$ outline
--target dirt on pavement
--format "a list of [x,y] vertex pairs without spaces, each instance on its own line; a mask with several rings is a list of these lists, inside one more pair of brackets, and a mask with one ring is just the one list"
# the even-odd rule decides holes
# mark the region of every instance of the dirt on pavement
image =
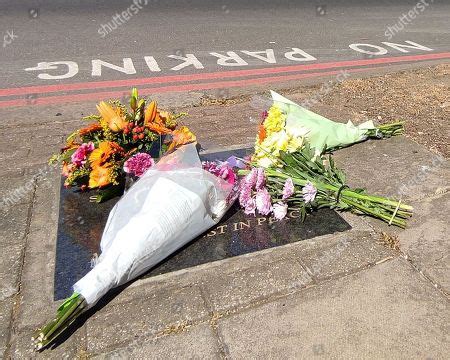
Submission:
[[329,106],[344,106],[355,112],[375,120],[381,124],[399,120],[405,120],[406,135],[433,151],[437,152],[448,158],[450,154],[449,140],[450,136],[450,64],[443,64],[435,67],[396,73],[377,77],[362,79],[350,79],[336,86],[323,101]]
[[[342,82],[332,81],[316,85],[299,87],[279,92],[292,100],[307,106],[312,110],[335,121],[360,123],[369,119],[379,124],[401,120],[405,121],[405,135],[413,139],[431,150],[448,158],[450,154],[449,140],[450,136],[450,64],[442,64],[436,66],[412,70],[408,70],[377,76],[356,79],[351,76]],[[215,146],[225,146],[230,138],[241,143],[251,143],[255,137],[259,115],[269,101],[268,91],[260,94],[227,99],[204,98],[200,106],[189,111],[190,116],[187,121],[199,135],[210,136],[215,133]]]

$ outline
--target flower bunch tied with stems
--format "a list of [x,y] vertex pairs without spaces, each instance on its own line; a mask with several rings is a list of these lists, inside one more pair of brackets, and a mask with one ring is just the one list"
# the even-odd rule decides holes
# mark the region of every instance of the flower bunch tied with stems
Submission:
[[99,189],[97,195],[92,196],[91,200],[99,202],[116,195],[120,195],[123,191],[126,174],[139,177],[155,163],[152,156],[159,157],[165,152],[171,151],[179,146],[196,140],[195,135],[185,126],[179,127],[176,120],[184,114],[175,114],[159,109],[156,102],[139,97],[137,89],[133,87],[128,108],[118,100],[101,101],[97,106],[98,114],[83,118],[94,122],[72,133],[67,139],[66,146],[56,155],[52,156],[50,163],[60,162],[63,168],[61,173],[65,178],[64,186],[69,187],[78,187],[82,190]]
[[316,151],[305,141],[302,147],[290,153],[282,151],[278,155],[276,165],[266,168],[254,168],[250,170],[242,170],[238,173],[245,176],[241,188],[239,200],[247,214],[254,214],[256,209],[260,214],[265,215],[273,214],[275,218],[281,219],[286,215],[287,209],[298,210],[303,221],[309,212],[325,207],[345,211],[351,211],[358,214],[370,216],[402,228],[406,228],[406,220],[412,216],[412,207],[397,200],[375,195],[368,195],[364,189],[357,188],[353,189],[346,185],[346,177],[343,171],[336,166],[332,157],[326,158],[322,155],[317,155]]
[[[236,161],[216,162],[201,163],[195,142],[180,147],[169,153],[164,154],[159,161],[141,176],[139,180],[127,190],[111,211],[100,242],[101,253],[93,268],[73,285],[73,294],[61,304],[54,317],[35,332],[32,338],[36,351],[52,346],[57,338],[82,314],[94,306],[107,292],[132,280],[143,274],[167,257],[212,227],[216,226],[235,201],[236,174],[234,169],[241,165]],[[142,164],[151,162],[149,158],[142,156],[132,161],[128,160],[126,167],[131,171],[139,172]]]
[[297,104],[272,91],[273,106],[263,113],[263,118],[259,126],[253,159],[257,165],[265,168],[274,165],[277,161],[281,152],[292,153],[302,146],[303,139],[309,142],[310,147],[315,149],[315,154],[320,154],[324,148],[328,152],[366,140],[370,138],[375,139],[387,138],[403,134],[405,124],[401,121],[377,126],[370,120],[356,126],[350,121],[344,123],[332,121]]

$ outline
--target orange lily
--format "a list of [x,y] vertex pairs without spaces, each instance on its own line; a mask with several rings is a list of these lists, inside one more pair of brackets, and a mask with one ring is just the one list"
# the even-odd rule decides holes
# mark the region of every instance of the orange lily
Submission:
[[125,151],[119,145],[113,142],[104,141],[99,143],[98,148],[94,149],[90,155],[89,160],[92,168],[102,166],[109,158],[113,153],[122,153]]
[[173,131],[166,127],[163,120],[166,116],[170,116],[170,113],[163,111],[157,111],[157,105],[156,101],[152,101],[148,106],[145,111],[144,118],[144,125],[149,129],[159,135],[164,135],[169,134]]
[[89,176],[89,188],[93,189],[91,188],[103,187],[110,184],[111,180],[112,170],[109,164],[105,164],[105,166],[99,166],[92,169]]
[[196,136],[190,131],[188,127],[184,126],[180,127],[180,128],[173,131],[172,134],[173,139],[168,148],[168,152],[179,146],[196,141]]
[[145,110],[144,115],[144,125],[146,126],[154,121],[156,117],[157,111],[157,105],[156,101],[151,101],[150,103]]
[[116,132],[123,130],[128,123],[123,117],[122,113],[120,108],[114,108],[106,102],[102,101],[97,105],[97,109],[102,117],[103,122],[105,122],[111,131]]
[[96,123],[92,123],[84,128],[80,129],[78,133],[79,133],[80,136],[83,136],[90,133],[97,131],[102,130],[102,126],[100,124]]
[[156,123],[151,123],[147,125],[147,129],[148,128],[159,135],[168,134],[172,133],[172,130],[171,130],[167,128],[163,125]]
[[157,117],[155,121],[159,123],[164,124],[165,127],[169,129],[174,130],[177,124],[173,116],[170,112],[166,111],[159,111]]

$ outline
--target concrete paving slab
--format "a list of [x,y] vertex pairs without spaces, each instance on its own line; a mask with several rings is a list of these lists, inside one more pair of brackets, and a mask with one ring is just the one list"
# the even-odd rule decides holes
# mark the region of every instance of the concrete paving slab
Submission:
[[6,245],[2,246],[2,254],[0,258],[0,301],[12,296],[18,292],[19,273],[21,265],[23,250],[23,245],[20,241],[19,243],[12,245]]
[[92,359],[98,360],[103,359],[153,359],[157,360],[176,359],[221,359],[220,352],[217,342],[218,341],[209,325],[205,324],[191,327],[181,331],[157,338],[131,342],[127,347],[115,350],[108,353],[92,356]]
[[53,251],[55,247],[56,232],[58,223],[60,178],[58,170],[51,168],[36,182],[36,188],[34,201],[32,211],[32,216],[30,220],[29,232],[28,251],[30,253],[46,251]]
[[[24,148],[19,148],[13,149],[9,148],[8,151],[1,151],[0,154],[0,160],[3,164],[4,163],[8,162],[13,163],[19,158],[26,158],[31,150]],[[6,148],[5,144],[2,144],[4,149],[5,150],[7,149]]]
[[[208,273],[202,275],[202,286],[205,290],[208,302],[213,310],[217,312],[221,312],[225,311],[267,298],[278,293],[304,287],[311,283],[312,279],[298,261],[288,255],[279,260],[270,259],[270,255],[265,257],[265,262],[263,259],[255,258],[253,263],[247,264],[243,256],[235,266],[222,266],[218,274],[212,276]],[[273,252],[265,254],[275,254]]]
[[63,339],[65,340],[63,344],[58,344],[50,350],[46,350],[42,352],[36,352],[32,346],[31,337],[34,332],[35,328],[24,328],[12,335],[11,341],[10,358],[13,359],[53,359],[61,360],[78,359],[83,358],[83,354],[85,354],[85,340],[86,342],[84,328],[77,329],[68,339]]
[[87,322],[87,333],[89,341],[87,351],[97,353],[123,346],[136,339],[154,337],[158,332],[162,332],[174,326],[183,326],[206,319],[208,315],[208,311],[206,307],[199,288],[192,285],[192,287],[176,288],[171,287],[159,288],[157,292],[146,289],[147,293],[142,294],[138,297],[124,303],[109,304],[92,315]]
[[288,358],[307,359],[314,357],[355,359],[368,358],[410,359],[422,358],[445,359],[449,342],[450,307],[448,301],[424,279],[404,259],[398,258],[343,278],[306,289],[264,305],[219,320],[219,334],[225,343],[229,357],[235,359],[261,358],[268,359]]
[[[376,243],[375,235],[369,234],[369,222],[345,214],[356,221],[353,227],[362,233],[352,239],[352,245],[340,252],[337,261],[320,261],[325,254],[340,243],[336,238],[302,247],[298,244],[174,273],[152,279],[138,280],[93,315],[77,333],[54,351],[47,351],[37,356],[43,358],[60,358],[65,353],[72,357],[83,355],[85,348],[91,354],[105,353],[111,357],[124,353],[127,357],[143,357],[151,353],[164,355],[171,351],[181,357],[198,353],[200,357],[213,357],[217,355],[216,341],[207,324],[213,311],[225,312],[231,308],[238,310],[231,316],[218,321],[230,353],[238,358],[258,340],[257,348],[263,355],[298,354],[295,345],[302,346],[301,355],[327,355],[331,348],[336,355],[347,341],[352,346],[343,351],[343,355],[363,354],[360,349],[366,346],[369,355],[383,355],[391,345],[395,355],[402,354],[404,345],[411,338],[415,346],[404,354],[422,355],[433,346],[439,350],[426,352],[431,356],[438,355],[443,343],[443,320],[436,315],[438,307],[443,317],[449,311],[441,303],[441,293],[437,292],[402,260],[395,260],[362,270],[390,256],[391,252]],[[14,326],[17,330],[11,349],[17,358],[33,357],[29,343],[30,332],[54,313],[57,305],[53,300],[54,242],[56,233],[59,173],[49,174],[49,181],[38,184],[31,222],[22,283],[22,300]],[[399,185],[408,184],[407,199],[423,198],[444,185],[449,166],[433,164],[432,154],[408,139],[396,138],[370,142],[335,153],[348,172],[350,184],[367,186],[370,191],[386,195],[388,191],[396,195]],[[212,134],[220,134],[209,141],[208,146],[236,143],[253,143],[256,124],[249,119],[257,112],[245,103],[226,114],[244,120],[240,128],[230,128],[228,123],[217,117],[217,111],[224,112],[224,108],[217,106],[194,109],[184,123],[193,127],[200,139],[209,139]],[[58,136],[76,127],[73,119],[76,111],[69,106],[58,124],[52,124],[53,119],[48,116],[41,122],[39,113],[25,120],[30,128],[40,123],[40,128],[52,129],[49,135],[54,148],[58,147]],[[20,168],[32,172],[44,166],[43,157],[53,149],[47,146],[34,152],[38,159],[27,159]],[[411,240],[411,249],[419,249],[414,253],[425,266],[432,266],[437,249],[420,258],[420,247]],[[322,267],[313,279],[320,285],[304,290],[303,285],[312,286],[310,275],[319,261]],[[186,332],[178,332],[153,340],[158,331],[164,333],[191,325]],[[312,334],[299,342],[294,336],[310,326]],[[292,292],[290,303],[282,306],[279,299]],[[46,141],[32,136],[33,147]],[[254,321],[254,327],[241,328],[239,324]],[[328,281],[355,271],[359,273],[338,280]],[[263,308],[267,310],[251,317],[246,315]],[[272,329],[277,337],[275,342],[267,333]],[[417,344],[421,337],[426,345],[421,350]],[[233,319],[239,319],[236,324],[227,326]],[[264,354],[264,347],[275,352]],[[417,317],[412,315],[409,308],[418,313]],[[267,305],[256,307],[260,300]],[[407,181],[412,178],[416,179],[410,186]],[[441,272],[434,275],[442,278],[445,274]],[[302,314],[313,314],[312,320]],[[309,267],[310,273],[306,272],[302,265]],[[375,341],[372,334],[381,334]],[[411,166],[405,167],[405,157]],[[8,229],[13,229],[15,224],[8,224]],[[400,345],[387,336],[392,335]],[[276,325],[278,316],[282,325]],[[439,207],[442,203],[431,205]]]
[[36,328],[40,326],[49,319],[54,316],[57,306],[53,300],[53,280],[54,256],[53,252],[26,253],[21,284],[21,300],[16,322],[16,327],[20,329],[28,327],[32,327]]
[[9,177],[11,176],[3,177],[0,181],[0,207],[3,211],[16,205],[20,205],[30,203],[34,188],[34,181],[28,177]]
[[0,300],[0,357],[2,358],[4,357],[4,353],[8,344],[10,329],[10,323],[12,314],[12,310],[14,303],[14,298],[7,298],[9,299]]
[[308,241],[302,242],[296,247],[293,250],[302,263],[308,270],[312,277],[317,281],[321,281],[335,277],[349,274],[386,259],[399,255],[378,242],[378,235],[372,232],[364,231],[350,231],[332,236],[315,238]]
[[34,328],[41,325],[52,316],[57,307],[53,300],[53,286],[55,251],[55,244],[58,210],[58,194],[59,188],[54,187],[60,176],[55,172],[48,173],[48,179],[37,182],[32,214],[29,225],[29,230],[25,252],[22,277],[21,282],[21,291],[22,299],[16,322],[17,329],[28,328]]
[[19,204],[6,208],[0,209],[0,245],[3,246],[10,245],[21,244],[25,235],[27,227],[27,221],[29,213],[30,204]]
[[403,136],[399,136],[384,140],[372,140],[337,151],[334,155],[337,162],[346,172],[348,185],[367,188],[368,192],[407,200],[420,199],[436,192],[441,189],[450,187],[450,165],[444,158],[429,151],[413,141]]
[[421,200],[414,203],[415,211],[414,216],[411,220],[407,229],[398,233],[400,244],[402,251],[406,253],[414,264],[423,272],[430,277],[433,282],[450,294],[450,218],[449,214],[450,210],[450,193],[446,193],[441,196]]

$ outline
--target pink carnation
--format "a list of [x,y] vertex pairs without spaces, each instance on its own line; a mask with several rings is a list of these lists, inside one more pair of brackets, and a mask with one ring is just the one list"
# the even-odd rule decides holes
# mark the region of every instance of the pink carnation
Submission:
[[255,198],[250,198],[245,205],[244,209],[244,213],[248,215],[255,215],[256,205],[256,203]]
[[252,168],[251,172],[245,176],[244,181],[251,190],[256,184],[257,176],[258,176],[258,172],[257,168]]
[[303,196],[305,203],[309,203],[313,201],[314,201],[315,198],[317,193],[317,190],[311,182],[308,182],[303,188],[302,190]]
[[219,172],[217,163],[208,161],[204,161],[203,163],[202,161],[202,168],[207,171],[215,175]]
[[294,194],[294,186],[293,182],[291,178],[288,178],[285,182],[283,189],[283,193],[282,199],[285,200],[287,199]]
[[221,165],[219,171],[218,176],[227,181],[228,183],[233,184],[236,182],[237,178],[236,174],[233,170],[228,164],[225,163]]
[[256,186],[255,184],[256,190],[262,189],[264,187],[265,183],[265,172],[263,168],[258,168],[257,171]]
[[252,190],[245,181],[241,181],[240,185],[239,194],[239,202],[241,206],[245,208],[247,204],[247,203],[251,198]]
[[216,176],[221,178],[225,180],[229,183],[234,185],[237,179],[236,173],[234,172],[232,168],[229,164],[225,162],[220,164],[213,162],[205,161],[207,162],[202,162],[202,165],[203,169],[211,173]]
[[88,155],[93,151],[95,147],[92,141],[88,143],[84,143],[78,147],[76,151],[72,154],[71,158],[71,162],[78,167],[79,167],[85,164],[87,160]]
[[256,194],[256,206],[259,213],[264,216],[269,214],[272,210],[271,198],[269,193],[267,189],[265,188],[261,188],[263,189],[258,190]]
[[135,176],[140,177],[150,168],[155,164],[154,160],[149,154],[145,153],[137,153],[127,160],[124,164],[123,168],[125,172]]

